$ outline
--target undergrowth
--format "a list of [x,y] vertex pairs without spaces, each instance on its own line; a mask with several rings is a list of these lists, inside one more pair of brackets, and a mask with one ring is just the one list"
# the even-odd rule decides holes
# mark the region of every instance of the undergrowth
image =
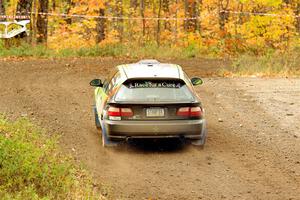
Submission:
[[[97,45],[89,47],[84,47],[77,49],[67,49],[56,50],[48,48],[42,45],[33,46],[28,43],[22,43],[18,45],[14,45],[8,48],[0,41],[0,57],[35,57],[39,58],[60,57],[115,57],[138,58],[190,58],[197,57],[201,55],[203,56],[204,49],[201,49],[193,45],[185,47],[158,46],[151,43],[140,46],[136,45],[122,44],[117,44]],[[215,51],[206,55],[206,57],[215,57]]]
[[71,158],[61,154],[57,148],[57,139],[46,135],[42,130],[35,126],[26,119],[22,118],[14,122],[9,121],[4,117],[0,115],[0,199],[48,199],[105,199],[94,186],[87,172],[81,167],[75,166],[75,161]]
[[291,51],[285,52],[284,53],[276,51],[270,51],[264,55],[256,56],[258,55],[245,54],[241,55],[234,59],[231,65],[225,68],[221,69],[219,74],[223,76],[257,76],[259,77],[264,76],[273,77],[271,76],[288,77],[293,76],[300,77],[300,55],[299,50],[296,49]]

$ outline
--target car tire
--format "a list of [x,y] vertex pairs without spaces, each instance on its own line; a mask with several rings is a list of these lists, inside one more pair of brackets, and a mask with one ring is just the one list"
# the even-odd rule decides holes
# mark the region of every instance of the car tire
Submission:
[[93,109],[94,110],[95,124],[97,129],[100,130],[101,129],[101,125],[99,119],[98,113],[95,105]]

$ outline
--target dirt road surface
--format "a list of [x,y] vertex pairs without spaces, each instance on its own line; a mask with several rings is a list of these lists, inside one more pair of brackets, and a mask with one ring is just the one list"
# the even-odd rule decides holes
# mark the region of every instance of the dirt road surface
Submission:
[[4,112],[11,118],[26,116],[47,129],[50,133],[62,135],[60,144],[63,150],[74,155],[79,161],[84,163],[94,176],[95,180],[103,183],[104,190],[110,190],[108,194],[111,199],[240,199],[300,200],[300,79],[227,78],[219,78],[213,77],[214,71],[227,63],[213,60],[170,60],[183,66],[190,76],[195,75],[205,77],[205,85],[196,88],[205,106],[209,132],[207,144],[204,150],[175,141],[165,141],[151,142],[143,141],[132,144],[125,144],[113,149],[104,149],[100,142],[100,133],[95,129],[92,112],[93,98],[93,89],[89,87],[89,82],[92,78],[101,77],[108,73],[110,68],[118,64],[131,61],[126,60],[91,58],[86,59],[48,60],[30,60],[22,61],[0,60],[0,112]]

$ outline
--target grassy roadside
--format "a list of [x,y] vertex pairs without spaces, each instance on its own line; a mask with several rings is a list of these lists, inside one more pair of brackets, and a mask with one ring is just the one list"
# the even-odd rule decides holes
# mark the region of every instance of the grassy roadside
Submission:
[[221,76],[232,77],[237,76],[235,77],[245,76],[268,77],[300,77],[300,52],[295,50],[288,52],[283,53],[277,52],[270,52],[265,55],[258,56],[245,54],[232,59],[232,64],[226,67],[219,70],[218,74]]
[[86,171],[82,168],[76,166],[73,159],[62,154],[58,151],[56,138],[50,138],[42,131],[27,120],[22,118],[14,122],[9,121],[4,117],[0,115],[0,195],[1,199],[48,199],[105,199],[94,185]]
[[7,48],[6,49],[0,40],[0,57],[27,57],[46,58],[59,57],[57,58],[74,57],[109,57],[132,58],[147,58],[151,57],[158,58],[183,58],[181,59],[197,57],[199,55],[206,55],[206,57],[216,57],[216,52],[212,51],[208,51],[211,53],[204,53],[207,51],[192,45],[187,47],[177,47],[161,46],[159,47],[155,44],[147,44],[143,46],[116,44],[104,45],[102,46],[98,45],[90,47],[84,47],[77,49],[65,49],[55,50],[47,48],[42,45],[32,47],[29,43],[23,43],[20,45]]

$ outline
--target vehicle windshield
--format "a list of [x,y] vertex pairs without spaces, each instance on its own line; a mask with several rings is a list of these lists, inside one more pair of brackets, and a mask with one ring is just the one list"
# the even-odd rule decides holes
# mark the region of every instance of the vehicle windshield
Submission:
[[141,102],[139,101],[146,102],[189,102],[194,101],[194,96],[182,80],[154,80],[156,81],[150,80],[137,80],[133,81],[126,81],[120,88],[115,97],[115,101],[122,102]]

